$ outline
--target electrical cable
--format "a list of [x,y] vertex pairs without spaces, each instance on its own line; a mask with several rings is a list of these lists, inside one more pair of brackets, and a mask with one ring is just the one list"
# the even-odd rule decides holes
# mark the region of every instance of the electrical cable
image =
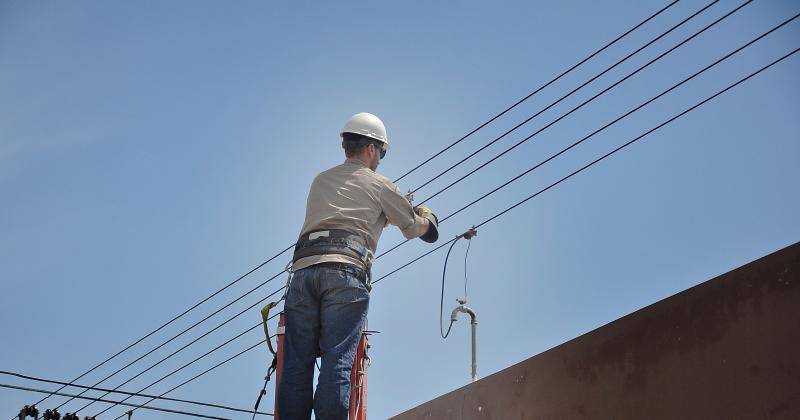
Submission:
[[[157,362],[114,388],[116,390],[154,368],[210,334],[265,301],[285,288],[285,286],[280,288],[246,308],[217,326],[164,357]],[[89,406],[93,404],[93,402],[91,402],[86,405],[77,411],[81,411]],[[226,344],[245,333],[241,333],[224,344]],[[56,408],[59,408],[70,401],[66,401]],[[150,387],[149,386],[139,391],[140,393]],[[244,332],[248,332],[256,327],[252,327]],[[109,394],[106,393],[100,397],[104,397]],[[255,326],[262,326],[261,322]],[[222,345],[217,347],[218,350]]]
[[[199,356],[187,363],[172,371],[146,386],[140,389],[137,393],[141,393],[168,378],[176,374],[186,368],[203,359],[209,355],[217,351],[223,347],[262,325],[260,322],[254,326],[248,328],[214,348]],[[95,415],[96,417],[113,408],[115,405],[106,408]],[[89,404],[76,411],[81,411],[92,404]],[[129,400],[130,395],[122,400],[123,402]],[[269,318],[271,319],[279,315],[278,313]],[[152,398],[148,403],[153,400]],[[159,395],[163,396],[164,394]]]
[[[247,413],[253,413],[253,410],[247,410],[218,404],[182,399],[136,393],[132,393],[124,391],[112,390],[87,386],[73,383],[71,384],[66,382],[32,376],[8,371],[0,370],[0,374],[17,377],[22,379],[59,385],[63,385],[90,390],[101,391],[109,391],[112,393],[116,393],[128,395],[155,399],[203,406],[228,410]],[[269,413],[261,412],[256,412],[256,414],[269,415]]]
[[[144,354],[97,382],[92,386],[97,386],[114,376],[171,342],[199,325],[218,313],[247,296],[276,278],[283,273],[280,273],[268,279],[248,292],[192,325],[151,350]],[[196,339],[189,344],[190,345],[212,332],[233,319],[241,315],[243,312],[240,313],[224,322],[207,333]],[[74,399],[69,399],[56,407],[60,408]],[[166,358],[167,359],[178,352],[189,346],[188,344]],[[250,307],[251,308],[266,299],[265,298]],[[165,359],[161,359],[156,365],[162,363]],[[277,293],[277,291],[267,296],[267,298]],[[144,371],[145,372],[153,367],[152,366]],[[77,395],[83,395],[83,391]],[[138,377],[141,373],[133,377]],[[121,386],[128,382],[124,382]]]
[[544,89],[584,63],[597,55],[640,27],[676,4],[679,0],[675,0],[664,7],[605,45],[546,83],[533,91],[518,101],[462,137],[439,151],[393,181],[396,183],[451,148],[458,144],[498,118],[502,116],[522,103],[537,93]]
[[659,40],[697,16],[718,2],[720,0],[713,0],[705,6],[654,38],[616,62],[612,65],[572,90],[547,106],[532,115],[494,139],[488,143],[480,147],[462,159],[414,189],[410,193],[414,193],[433,182],[450,171],[497,142],[538,116],[572,95],[576,92],[602,76],[635,55]]
[[[581,104],[552,122],[522,140],[450,184],[433,195],[424,200],[421,204],[429,200],[453,186],[515,148],[584,105],[591,101],[664,56],[687,42],[719,22],[742,8],[753,1],[749,0],[721,17],[683,41],[660,55],[635,71]],[[588,138],[610,126],[666,93],[670,90],[655,98],[629,112],[593,133],[586,138]],[[483,196],[455,212],[447,216],[440,219],[439,224],[443,223],[461,211],[474,204],[487,196]],[[410,241],[405,239],[379,255],[376,259],[385,255],[393,251],[408,242]],[[545,161],[543,164],[565,152],[578,144],[573,144]],[[512,181],[533,170],[541,164],[516,177]],[[776,29],[778,27],[756,39],[760,39]],[[510,183],[509,182],[501,186],[501,188]],[[679,84],[685,83],[687,80]],[[579,143],[586,139],[582,139]]]
[[[490,119],[424,161],[402,175],[393,182],[397,182],[421,167],[492,122],[561,78],[600,53],[676,4],[680,0],[675,0],[665,6],[616,38],[538,88]],[[292,243],[283,250],[268,259],[233,281],[192,306],[155,329],[73,379],[70,383],[79,380],[138,344],[174,322],[225,290],[237,283],[292,248],[296,244]],[[47,395],[36,403],[39,404],[51,396]],[[65,385],[58,389],[63,390]]]
[[467,274],[468,270],[467,269],[467,261],[469,252],[471,245],[471,240],[469,240],[468,243],[467,248],[465,252],[464,263],[464,299],[466,302],[468,297],[467,286],[468,279]]
[[449,189],[517,147],[526,142],[548,128],[552,126],[594,100],[617,86],[677,49],[740,10],[752,2],[754,0],[748,0],[687,38],[638,68],[631,73],[614,83],[567,112],[505,150],[467,173],[449,184],[424,200],[418,205],[421,205]]
[[[138,406],[134,404],[118,402],[116,401],[64,393],[56,391],[50,391],[39,389],[0,383],[0,387],[38,393],[45,393],[50,395],[67,396],[81,399],[92,400],[96,402],[115,403],[131,407],[143,408],[149,410],[178,414],[195,417],[219,420],[234,420],[234,419],[209,415],[159,407],[142,405]],[[266,415],[274,416],[272,414],[266,413]]]
[[445,339],[448,337],[454,322],[451,318],[451,320],[446,333],[443,330],[443,306],[445,286],[446,269],[448,260],[451,252],[454,246],[462,236],[458,235],[452,243],[449,248],[444,262],[444,266],[442,276],[441,298],[440,303],[440,318],[439,322],[440,330],[440,334],[443,339]]
[[[206,370],[202,372],[174,387],[164,392],[159,395],[161,397],[197,379],[214,370],[236,358],[265,343],[267,339],[263,339],[257,343],[245,349],[223,361]],[[147,404],[153,401],[155,399],[151,399],[143,404]],[[114,420],[122,418],[125,414],[119,416]],[[138,406],[130,411],[134,411],[140,406]],[[276,335],[272,335],[271,338],[275,336]]]
[[[798,48],[777,59],[763,67],[713,95],[662,123],[630,141],[595,160],[524,199],[476,225],[476,229],[492,221],[568,179],[624,148],[657,130],[706,103],[729,90],[798,52],[800,48]],[[459,237],[456,237],[446,242],[441,244],[373,281],[373,285],[378,283],[387,277],[397,272],[444,247],[455,241]]]
[[[746,78],[741,80],[735,84],[730,86],[724,90],[719,92],[712,97],[691,108],[683,113],[678,115],[672,119],[626,144],[595,161],[562,179],[555,184],[552,184],[548,189],[554,186],[572,176],[594,164],[624,147],[639,139],[684,114],[690,111],[708,101],[738,84],[782,60],[797,52],[797,49],[791,53],[763,68],[755,73],[752,74]],[[479,226],[488,222],[521,204],[539,194],[545,191],[543,190],[532,196],[531,196],[509,208],[497,215],[481,223]],[[441,246],[431,251],[432,252],[441,248]],[[375,282],[376,283],[387,276],[385,276]],[[421,256],[414,260],[412,263],[418,260]],[[422,256],[430,254],[428,252]],[[402,268],[408,265],[408,264],[401,267]],[[391,274],[398,270],[394,270]],[[443,246],[447,244],[446,242]]]
[[[480,227],[498,218],[557,185],[612,155],[690,112],[773,66],[800,51],[799,47],[755,71],[743,78],[721,90],[691,107],[672,117],[651,129],[609,152],[586,165],[522,200],[478,224],[474,227]],[[452,245],[460,237],[455,237],[441,244],[375,280],[372,284],[376,284],[393,274],[448,245]]]
[[747,80],[791,56],[800,51],[800,47],[773,61],[769,64],[752,73],[720,91],[665,121],[633,139],[609,152],[577,170],[551,184],[547,187],[509,207],[497,214],[476,225],[477,228],[490,222],[546,191],[577,174],[599,162],[659,129],[708,102]]
[[[217,295],[240,281],[292,248],[295,245],[294,244],[281,251],[260,264],[230,283],[223,287],[168,321],[157,328],[96,365],[75,378],[68,383],[71,384],[87,375],[136,345],[158,332]],[[52,394],[48,395],[36,402],[37,406],[56,392],[63,390],[66,386],[66,384]],[[15,420],[13,417],[11,420]]]
[[[798,14],[779,25],[767,32],[755,39],[749,42],[736,50],[735,50],[722,58],[718,60],[714,63],[697,72],[688,78],[679,83],[666,91],[663,92],[649,101],[648,101],[633,110],[635,110],[647,104],[660,97],[688,81],[717,64],[722,61],[728,58],[734,54],[752,44],[767,35],[781,27],[800,16],[800,14]],[[458,212],[462,211],[465,208],[473,204],[478,201],[469,204],[461,209],[458,210]],[[446,336],[443,332],[443,329],[440,323],[440,333],[443,333],[443,337]],[[448,253],[448,258],[451,251],[454,244],[454,240]],[[440,306],[440,318],[442,309],[443,310]],[[588,136],[581,140],[582,141],[589,137]],[[570,148],[575,146],[577,144],[573,144]],[[384,277],[375,281],[376,283]],[[629,115],[632,111],[624,115]],[[465,278],[465,287],[466,285],[466,276]],[[597,131],[592,134],[592,135],[597,133]],[[526,173],[531,171],[529,169]],[[508,184],[506,182],[503,186]],[[486,197],[484,195],[481,199]],[[541,165],[540,163],[537,167]],[[456,213],[449,216],[450,217]],[[553,157],[549,158],[552,159]],[[493,190],[496,191],[497,189]],[[446,264],[445,267],[446,270]],[[465,263],[466,265],[466,260]]]
[[513,182],[571,149],[617,122],[670,92],[689,81],[748,47],[796,19],[800,16],[800,12],[757,37],[727,54],[664,91],[634,108],[584,137],[562,150],[514,177],[452,213],[442,219],[440,223],[454,216],[469,207],[482,200]]

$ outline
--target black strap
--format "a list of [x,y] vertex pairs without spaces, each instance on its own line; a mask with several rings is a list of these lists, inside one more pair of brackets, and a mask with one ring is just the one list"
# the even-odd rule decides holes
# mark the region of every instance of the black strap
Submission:
[[357,235],[347,231],[338,229],[332,229],[328,230],[319,230],[306,233],[301,236],[296,244],[293,259],[293,263],[302,258],[318,255],[336,254],[348,256],[356,259],[362,262],[368,268],[371,263],[371,252],[362,238]]

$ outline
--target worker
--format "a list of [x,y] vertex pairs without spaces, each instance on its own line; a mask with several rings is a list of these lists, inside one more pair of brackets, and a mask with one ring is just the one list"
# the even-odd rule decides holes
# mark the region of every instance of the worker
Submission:
[[[376,115],[362,112],[350,117],[341,132],[342,144],[346,158],[345,162],[317,175],[313,181],[308,195],[305,219],[293,256],[293,275],[286,296],[283,370],[278,390],[277,412],[281,420],[311,419],[312,407],[317,420],[346,420],[348,416],[351,372],[357,346],[366,323],[371,285],[371,267],[378,241],[384,227],[390,224],[397,226],[407,239],[419,237],[428,243],[438,240],[438,219],[428,208],[414,208],[394,183],[375,170],[390,147],[384,124]],[[312,390],[315,358],[322,357],[316,393]]]

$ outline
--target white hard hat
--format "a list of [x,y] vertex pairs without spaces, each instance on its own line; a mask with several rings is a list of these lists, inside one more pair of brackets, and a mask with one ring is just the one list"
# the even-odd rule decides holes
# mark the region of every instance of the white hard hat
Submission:
[[385,127],[382,121],[376,116],[370,113],[362,112],[352,116],[347,122],[342,130],[341,134],[347,133],[351,133],[363,135],[381,142],[384,144],[384,150],[388,150],[390,147]]

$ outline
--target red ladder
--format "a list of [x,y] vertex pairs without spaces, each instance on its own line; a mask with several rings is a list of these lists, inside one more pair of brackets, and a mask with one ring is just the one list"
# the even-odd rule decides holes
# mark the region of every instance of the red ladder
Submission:
[[[351,373],[351,388],[350,397],[349,420],[366,420],[367,406],[367,372],[370,362],[367,354],[368,344],[368,335],[365,331],[361,337],[357,348],[353,366]],[[285,323],[285,316],[282,311],[279,316],[279,320],[277,332],[277,361],[275,385],[275,412],[274,419],[278,420],[277,407],[277,390],[281,380],[283,365],[283,358]]]

